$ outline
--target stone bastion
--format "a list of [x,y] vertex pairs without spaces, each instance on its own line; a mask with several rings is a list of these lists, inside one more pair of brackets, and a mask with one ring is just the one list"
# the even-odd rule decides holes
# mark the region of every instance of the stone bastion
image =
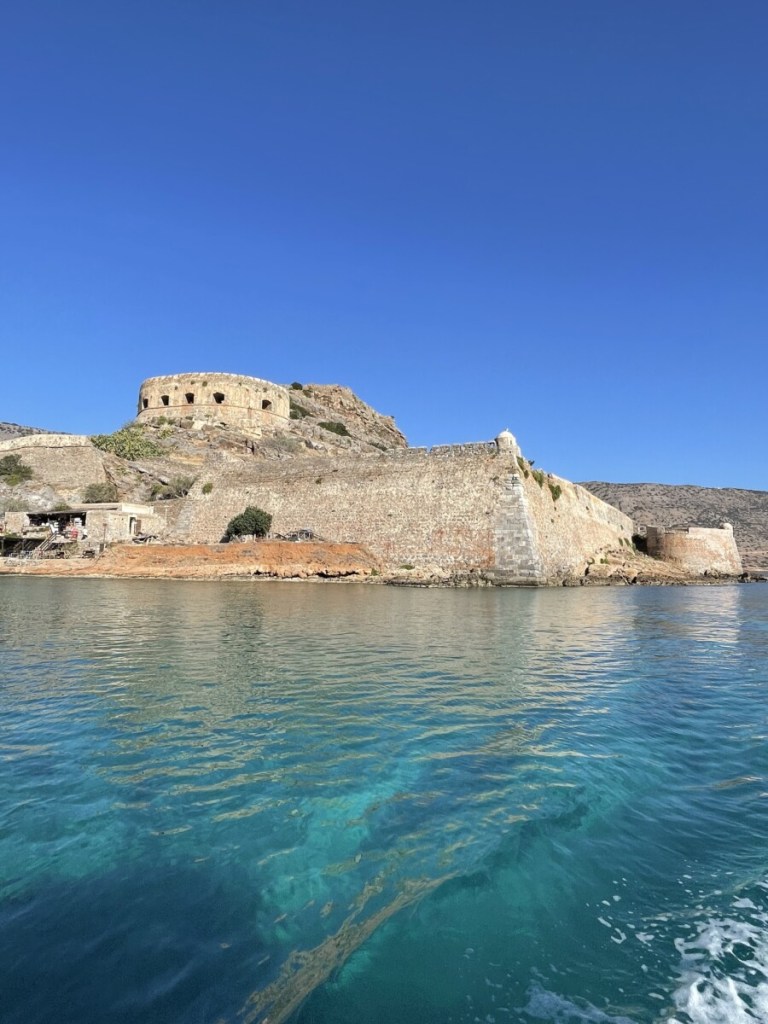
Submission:
[[253,377],[226,373],[203,372],[176,374],[149,378],[140,385],[137,420],[141,422],[155,419],[163,415],[173,418],[192,416],[193,420],[218,423],[237,428],[256,436],[261,434],[263,426],[288,421],[290,413],[289,396],[287,389],[273,383]]
[[739,575],[742,571],[742,565],[731,524],[723,523],[720,528],[690,527],[669,529],[647,526],[647,550],[649,555],[678,565],[693,574],[705,575],[710,573],[732,575]]

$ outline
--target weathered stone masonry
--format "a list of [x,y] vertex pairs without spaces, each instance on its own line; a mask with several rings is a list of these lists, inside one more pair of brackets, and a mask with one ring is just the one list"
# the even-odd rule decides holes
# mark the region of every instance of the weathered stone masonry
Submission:
[[17,454],[32,471],[37,480],[44,480],[47,485],[53,488],[68,501],[78,501],[82,489],[90,483],[105,483],[108,478],[104,468],[104,454],[92,445],[88,437],[80,435],[66,435],[49,433],[25,436],[0,442],[0,458],[7,454]]
[[687,527],[669,530],[659,527],[647,527],[647,547],[650,555],[675,564],[694,574],[722,573],[728,575],[739,575],[742,571],[742,563],[735,541],[732,525],[725,523],[719,528]]
[[137,418],[141,422],[154,419],[162,415],[173,417],[191,417],[195,420],[219,423],[238,428],[254,436],[260,436],[262,426],[288,421],[290,413],[290,401],[287,389],[267,381],[243,375],[207,372],[180,374],[156,377],[145,380],[140,387]]
[[[207,476],[203,470],[177,523],[175,540],[211,542],[220,539],[230,518],[252,503],[273,514],[273,531],[284,534],[306,527],[328,541],[349,541],[363,544],[387,565],[437,566],[450,571],[486,570],[510,581],[535,583],[584,570],[589,560],[631,538],[632,520],[575,485],[551,476],[541,485],[521,472],[515,449],[506,451],[491,443],[423,449],[401,449],[379,454],[329,457],[302,456],[278,461],[254,460],[216,466],[214,490],[207,496],[201,492]],[[548,484],[559,484],[562,493],[556,501]]]

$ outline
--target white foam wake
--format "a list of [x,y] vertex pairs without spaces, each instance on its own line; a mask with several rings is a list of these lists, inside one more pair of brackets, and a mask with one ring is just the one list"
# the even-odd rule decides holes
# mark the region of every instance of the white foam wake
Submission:
[[[768,914],[760,911],[749,914],[749,920],[730,918],[711,918],[692,940],[677,940],[676,945],[681,954],[680,983],[674,994],[675,1016],[668,1018],[668,1024],[764,1024],[768,1021]],[[755,905],[743,900],[733,903],[737,909],[751,910]]]

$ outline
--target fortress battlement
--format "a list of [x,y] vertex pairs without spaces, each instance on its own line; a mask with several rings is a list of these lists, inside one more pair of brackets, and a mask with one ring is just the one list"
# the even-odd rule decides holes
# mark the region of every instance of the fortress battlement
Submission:
[[290,415],[290,401],[287,389],[265,380],[249,376],[215,372],[177,374],[150,378],[140,385],[137,420],[143,422],[162,416],[191,416],[195,419],[218,423],[237,428],[255,436],[260,436],[264,425],[288,420]]

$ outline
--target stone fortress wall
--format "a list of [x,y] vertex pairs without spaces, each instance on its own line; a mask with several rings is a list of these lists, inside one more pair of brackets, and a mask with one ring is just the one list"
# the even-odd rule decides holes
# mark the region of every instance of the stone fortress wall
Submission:
[[[505,430],[494,441],[426,448],[389,447],[385,450],[310,450],[287,457],[263,457],[250,440],[270,426],[292,429],[288,389],[255,378],[217,372],[154,377],[141,384],[138,422],[167,416],[192,419],[192,425],[221,422],[244,436],[243,453],[211,448],[196,467],[197,480],[186,498],[154,508],[163,518],[155,530],[163,541],[213,543],[222,539],[228,521],[252,504],[273,514],[273,534],[288,535],[306,529],[325,541],[361,543],[389,569],[412,567],[455,573],[481,571],[504,582],[540,584],[583,575],[590,565],[612,552],[631,549],[634,524],[628,516],[576,484],[532,468],[522,456],[514,436]],[[36,475],[68,500],[76,499],[84,484],[107,481],[106,456],[82,436],[44,434],[0,442],[0,452],[18,452]],[[685,530],[648,530],[648,553],[694,573],[740,574],[741,564],[730,526],[716,530],[691,527]],[[394,440],[405,440],[395,429]]]
[[260,436],[263,426],[281,424],[289,419],[290,407],[288,390],[270,382],[252,377],[234,374],[209,372],[178,374],[149,378],[140,385],[137,419],[140,422],[154,419],[162,415],[174,417],[192,416],[194,420],[220,423],[243,431],[253,436]]
[[[582,571],[601,553],[631,542],[632,520],[572,483],[549,475],[540,484],[520,467],[516,445],[506,446],[501,442],[398,450],[363,455],[301,456],[283,460],[243,460],[213,467],[209,477],[203,469],[176,522],[172,539],[182,542],[211,542],[220,540],[230,519],[248,505],[257,505],[273,514],[273,533],[284,534],[307,528],[326,541],[361,543],[392,569],[405,565],[463,572],[478,568],[504,581],[537,584]],[[209,495],[202,492],[207,481],[214,485]],[[557,500],[551,488],[560,488]]]
[[0,458],[10,454],[18,455],[32,471],[36,480],[43,481],[68,501],[78,501],[83,487],[93,483],[104,483],[108,480],[104,467],[104,455],[92,445],[87,436],[67,434],[41,433],[0,441]]
[[677,565],[692,573],[702,575],[711,573],[731,575],[739,575],[742,571],[742,564],[731,524],[723,523],[720,528],[688,527],[673,529],[665,529],[661,527],[647,527],[647,549],[649,555]]

